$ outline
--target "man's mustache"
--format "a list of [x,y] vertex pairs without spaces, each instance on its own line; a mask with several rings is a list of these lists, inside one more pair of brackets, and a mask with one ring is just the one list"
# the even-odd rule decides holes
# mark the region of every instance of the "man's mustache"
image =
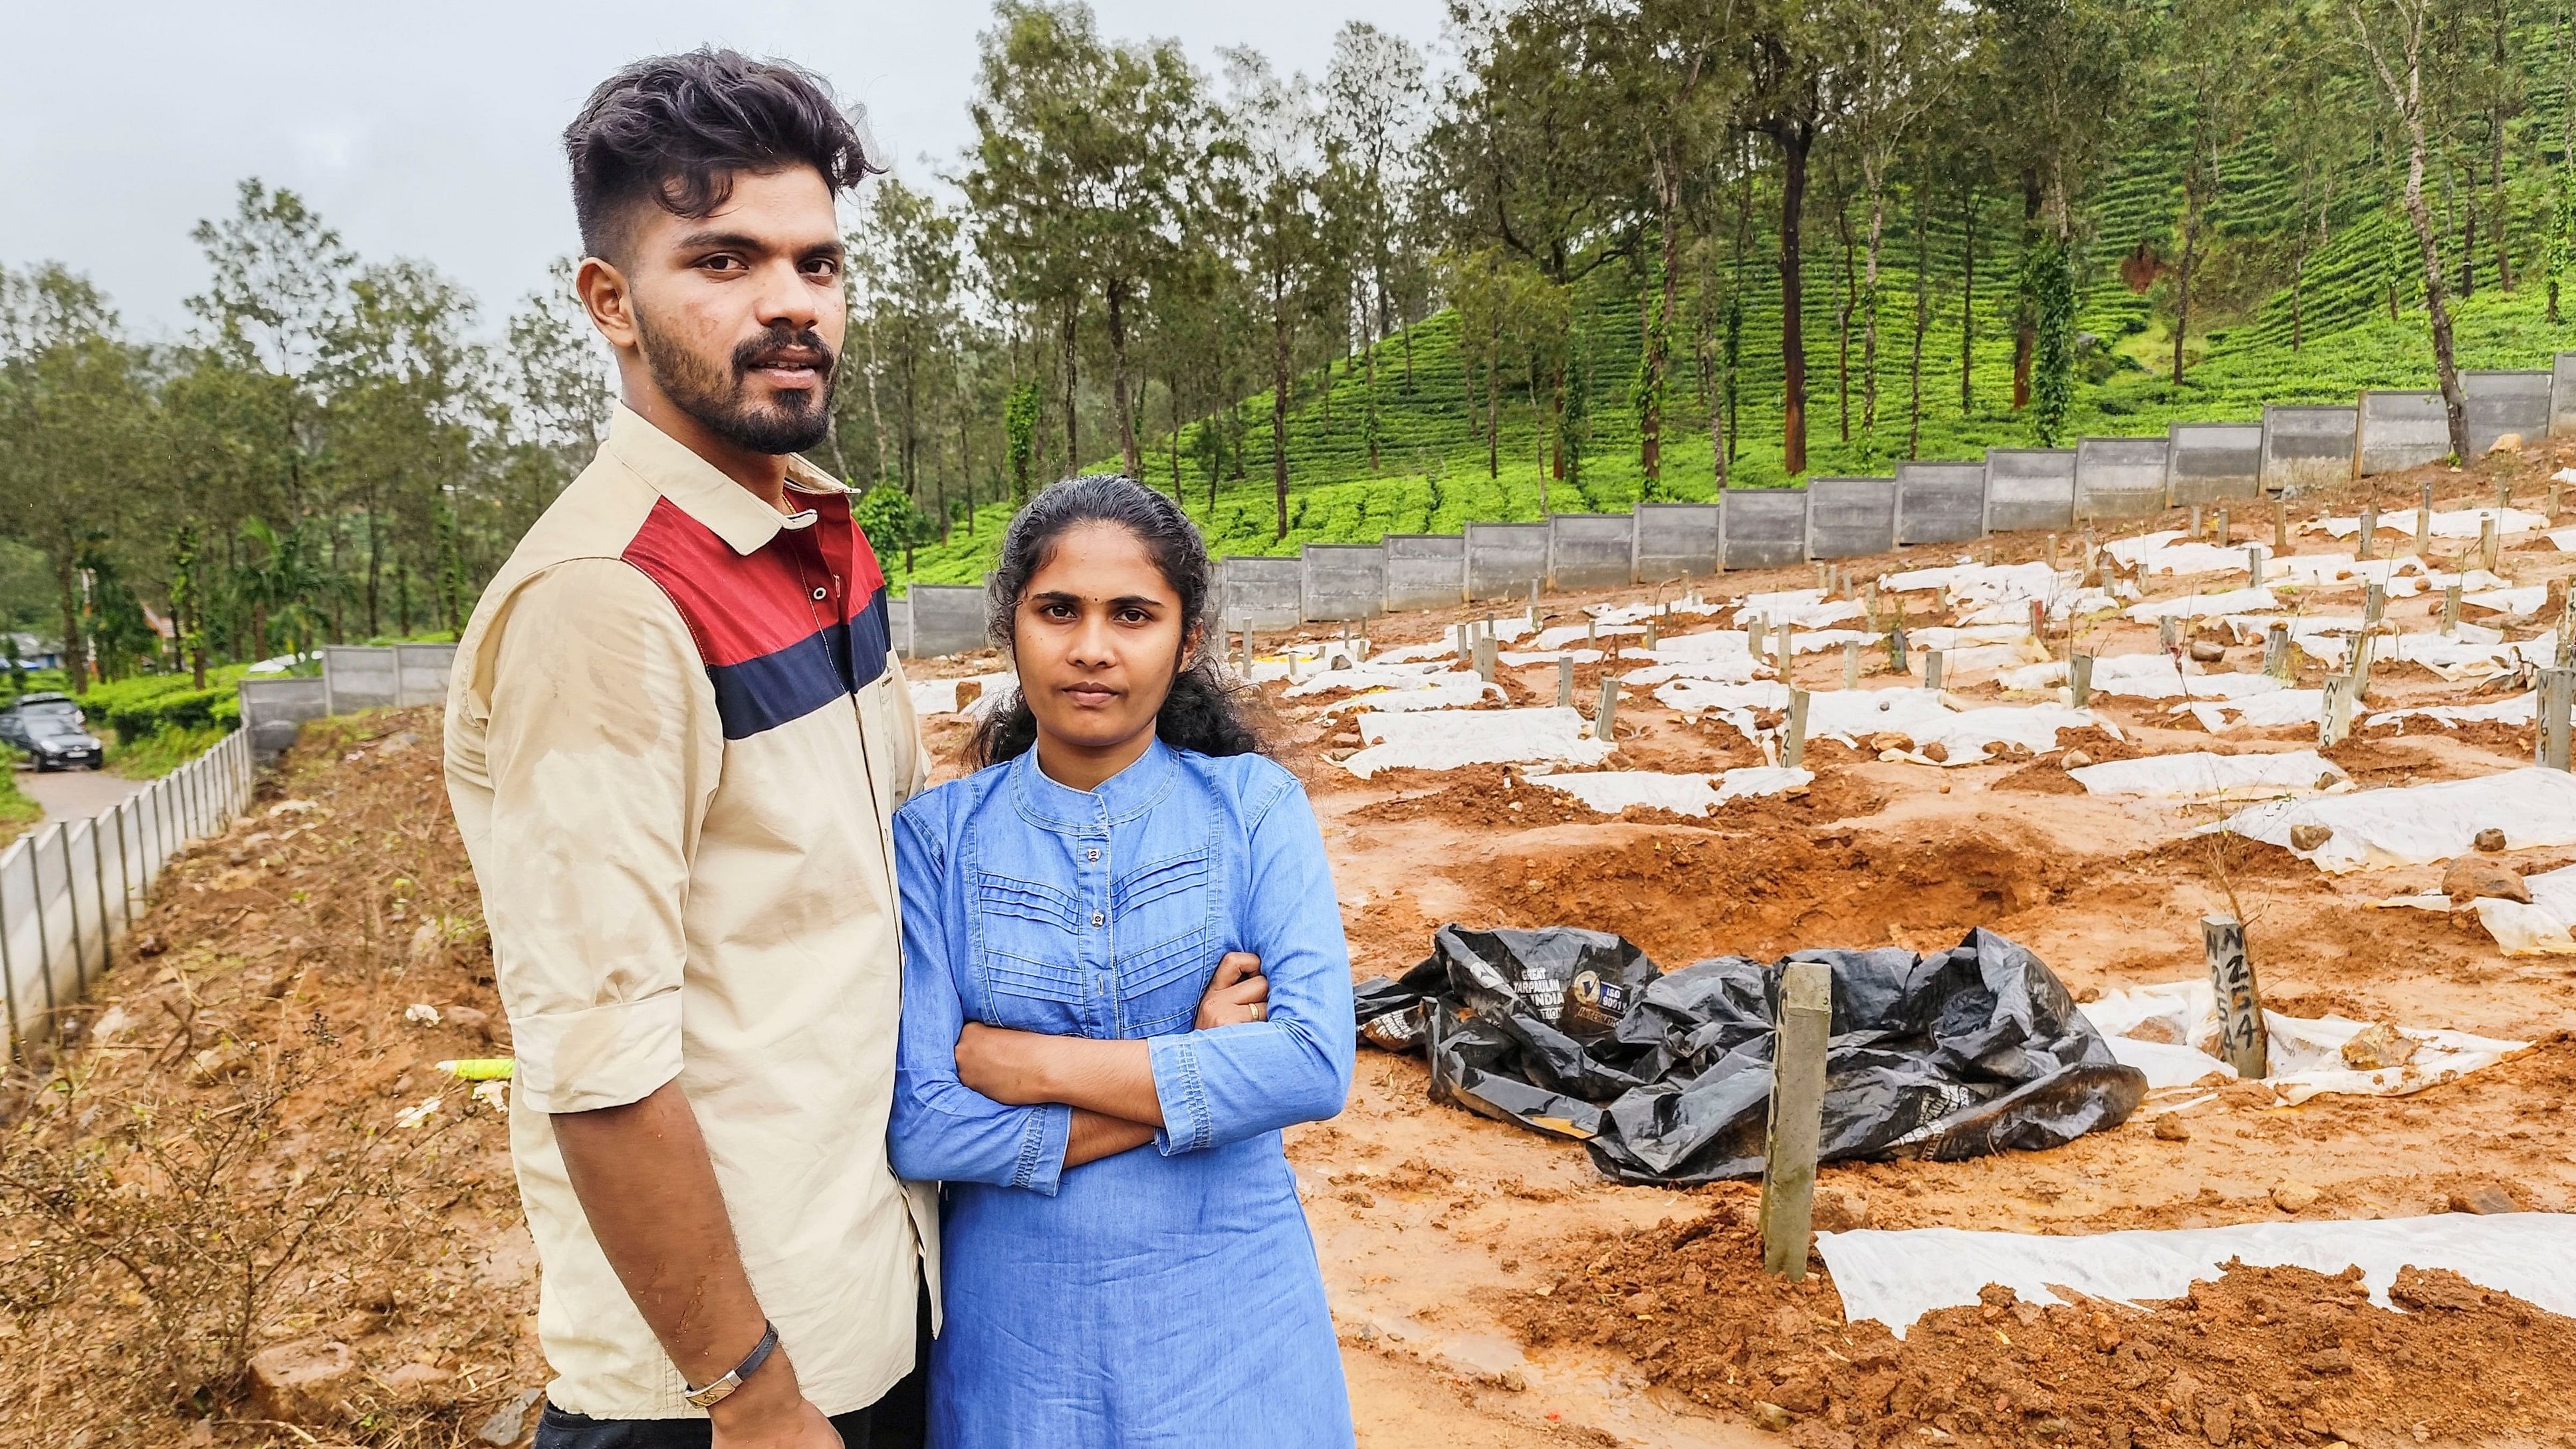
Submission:
[[745,341],[734,350],[732,364],[736,379],[741,380],[751,369],[767,366],[810,366],[816,369],[819,380],[829,382],[838,360],[832,350],[810,329],[797,330],[784,327],[773,327],[760,336]]

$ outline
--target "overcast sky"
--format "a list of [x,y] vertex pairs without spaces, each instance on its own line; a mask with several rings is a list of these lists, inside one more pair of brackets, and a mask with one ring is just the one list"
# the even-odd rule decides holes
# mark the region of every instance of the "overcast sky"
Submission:
[[[908,180],[951,169],[972,134],[966,111],[987,6],[968,0],[742,0],[714,6],[670,0],[574,5],[552,0],[458,0],[394,7],[267,0],[80,0],[10,6],[0,58],[0,265],[59,259],[104,287],[138,336],[172,340],[189,327],[183,299],[203,287],[203,263],[187,232],[197,220],[229,211],[237,179],[251,175],[301,193],[364,259],[424,258],[478,294],[489,331],[543,276],[550,257],[576,249],[558,134],[592,85],[629,58],[715,42],[796,60],[826,75],[844,98],[866,103],[873,132]],[[1434,48],[1441,33],[1441,0],[1094,1],[1107,37],[1173,36],[1212,75],[1217,46],[1252,44],[1280,68],[1320,76],[1341,23],[1361,17]]]

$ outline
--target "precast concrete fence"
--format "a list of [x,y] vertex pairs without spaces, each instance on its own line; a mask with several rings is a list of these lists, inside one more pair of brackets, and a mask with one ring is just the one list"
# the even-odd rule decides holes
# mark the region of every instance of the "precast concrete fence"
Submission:
[[40,826],[0,851],[0,976],[11,1060],[20,1060],[26,1043],[52,1036],[64,1010],[82,1001],[90,981],[113,964],[119,938],[128,932],[172,856],[189,844],[218,833],[249,807],[254,776],[252,736],[248,726],[233,731],[204,753],[98,816]]
[[[1790,489],[1724,489],[1712,502],[1641,502],[1628,514],[1556,514],[1537,522],[1469,522],[1459,534],[1392,534],[1370,545],[1306,545],[1299,557],[1231,556],[1220,562],[1225,627],[1263,630],[1362,619],[1384,612],[1527,598],[1533,587],[1566,590],[1679,582],[1727,571],[1865,556],[1908,546],[1967,542],[1995,532],[2070,528],[2148,517],[2170,507],[2249,499],[2416,466],[2449,454],[2447,423],[2438,392],[2369,390],[2349,405],[2267,405],[2258,421],[2171,423],[2163,436],[2082,438],[2069,448],[1994,448],[1978,461],[1901,463],[1891,477],[1817,477]],[[2504,437],[2576,436],[2576,352],[2563,352],[2548,370],[2467,371],[2460,374],[2472,455],[2484,455]],[[895,607],[897,649],[916,658],[962,651],[985,644],[981,587],[917,585]]]

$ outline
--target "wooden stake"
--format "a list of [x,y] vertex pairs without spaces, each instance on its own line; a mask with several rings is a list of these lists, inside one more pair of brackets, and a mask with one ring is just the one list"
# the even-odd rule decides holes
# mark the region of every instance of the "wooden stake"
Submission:
[[1748,653],[1758,661],[1765,652],[1766,622],[1765,617],[1757,614],[1748,621],[1746,630]]
[[2223,506],[2216,509],[2215,524],[2215,532],[2217,540],[2222,546],[2233,541],[2229,510]]
[[1795,623],[1784,623],[1779,628],[1777,640],[1777,652],[1775,667],[1779,677],[1785,683],[1792,678],[1794,656],[1793,647]]
[[2276,556],[2288,553],[2290,545],[2285,503],[2276,500],[2272,506],[2274,529],[2274,551]]
[[1765,1270],[1794,1282],[1804,1279],[1812,1236],[1812,1210],[1832,1013],[1830,968],[1822,962],[1791,962],[1781,970],[1760,1214]]
[[2359,518],[2359,531],[2357,535],[2355,556],[2356,560],[2369,560],[2374,556],[2375,538],[2377,523],[2377,507],[2374,501],[2364,505]]
[[2068,662],[2069,696],[2070,707],[2086,708],[2089,701],[2095,657],[2088,653],[2080,653],[2072,656]]
[[2366,627],[2378,624],[2384,616],[2386,597],[2386,586],[2377,582],[2369,582],[2365,587],[2364,623]]
[[2248,565],[2251,587],[2261,587],[2265,580],[2265,563],[2262,549],[2255,545],[2248,545],[2245,550]]
[[2567,771],[2570,767],[2571,704],[2576,704],[2576,670],[2561,666],[2540,670],[2538,689],[2538,762],[2545,768]]
[[1792,688],[1789,692],[1789,701],[1786,724],[1786,735],[1783,747],[1782,764],[1793,769],[1802,767],[1810,695],[1806,690]]
[[1574,683],[1574,662],[1569,655],[1560,655],[1557,660],[1558,672],[1557,705],[1562,708],[1573,708],[1575,704]]
[[1594,737],[1600,740],[1615,740],[1615,718],[1619,692],[1618,676],[1606,672],[1602,679],[1594,726]]
[[2266,675],[2285,680],[2291,677],[2289,625],[2284,621],[2274,620],[2267,627],[2262,672]]
[[2221,1027],[2216,1055],[2236,1069],[2241,1080],[2259,1080],[2269,1075],[2267,1041],[2256,974],[2246,950],[2244,925],[2232,916],[2213,915],[2202,918],[2204,945]]
[[1849,690],[1858,688],[1860,666],[1860,644],[1858,640],[1847,640],[1843,646],[1843,688]]
[[2439,631],[2445,637],[2456,633],[2462,606],[2463,584],[2455,580],[2445,586]]
[[2349,676],[2336,675],[2327,677],[2323,685],[2323,708],[2319,731],[2319,749],[2329,749],[2342,742],[2349,732],[2351,714],[2352,682]]
[[2499,540],[2496,516],[2491,516],[2481,520],[2479,547],[2481,567],[2490,572],[2495,570],[2498,562]]
[[1927,650],[1923,680],[1923,689],[1938,692],[1943,686],[1943,663],[1945,656],[1943,651],[1935,650]]

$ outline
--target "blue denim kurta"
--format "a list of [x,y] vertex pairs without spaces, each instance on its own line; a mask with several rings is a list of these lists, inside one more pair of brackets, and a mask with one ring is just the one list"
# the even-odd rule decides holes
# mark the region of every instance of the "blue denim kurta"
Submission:
[[[1348,953],[1317,824],[1295,777],[1260,756],[1210,758],[1159,743],[1092,793],[1049,781],[1032,752],[914,797],[895,825],[906,956],[890,1155],[900,1176],[943,1181],[944,1328],[931,1353],[931,1443],[944,1449],[1351,1446],[1354,1429],[1314,1249],[1282,1148],[1281,1127],[1336,1115],[1347,1098],[1354,1046]],[[967,1020],[1056,1034],[1147,1040],[1165,1126],[1154,1144],[1065,1171],[1069,1107],[1004,1107],[958,1082],[954,1041]],[[1219,958],[1231,949],[1258,953],[1269,981],[1268,1020],[1196,1032],[1193,1013]]]

